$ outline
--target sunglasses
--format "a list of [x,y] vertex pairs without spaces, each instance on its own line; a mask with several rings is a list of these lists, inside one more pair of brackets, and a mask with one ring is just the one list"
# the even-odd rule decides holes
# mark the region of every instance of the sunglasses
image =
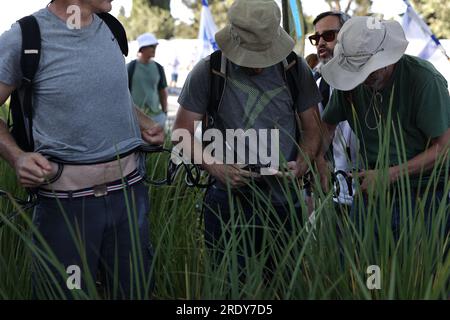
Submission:
[[337,29],[335,30],[329,30],[325,31],[321,34],[316,34],[309,36],[309,39],[312,45],[317,46],[319,43],[321,37],[327,42],[331,42],[335,40],[336,38],[336,34],[340,31]]

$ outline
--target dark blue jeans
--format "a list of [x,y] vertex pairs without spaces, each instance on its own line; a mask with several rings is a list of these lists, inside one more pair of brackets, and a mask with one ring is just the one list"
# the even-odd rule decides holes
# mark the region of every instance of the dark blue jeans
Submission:
[[[432,213],[437,211],[442,201],[447,201],[445,222],[445,236],[450,232],[450,202],[447,198],[448,194],[441,189],[437,189],[434,193],[430,192],[426,196],[424,193],[412,192],[411,193],[410,197],[406,196],[406,201],[411,201],[411,211],[407,207],[406,212],[416,212],[417,200],[425,201],[424,208],[425,224],[430,232],[434,217]],[[359,232],[364,232],[365,217],[368,213],[366,211],[369,205],[369,202],[366,195],[361,198],[355,197],[351,210],[351,218]],[[402,220],[402,214],[405,210],[400,196],[396,193],[392,202],[392,215],[391,226],[395,241],[398,240],[400,235],[401,224],[405,224],[407,222]],[[381,207],[380,203],[378,201],[374,207],[377,213],[381,210],[387,210]],[[380,226],[378,226],[374,231],[376,236],[378,236]],[[379,201],[379,199],[374,200]]]
[[[70,266],[78,266],[81,270],[81,289],[87,292],[87,283],[95,283],[99,276],[105,290],[104,294],[106,298],[120,299],[148,297],[151,291],[150,268],[153,254],[149,238],[149,226],[147,216],[150,209],[148,194],[148,188],[140,181],[125,190],[112,192],[102,197],[87,197],[68,199],[58,199],[40,197],[34,212],[33,221],[39,232],[65,270]],[[73,291],[66,284],[69,274],[61,276],[60,272],[48,261],[43,261],[34,254],[33,259],[33,293],[36,298],[64,298],[59,294],[55,295],[51,291],[61,288],[67,298],[72,298]],[[34,234],[33,239],[38,248],[46,251],[41,241]],[[44,271],[47,266],[56,278],[56,283],[49,277],[48,272]],[[92,277],[88,282],[88,275]],[[146,287],[143,282],[149,283]]]
[[[234,210],[231,209],[227,191],[219,189],[215,187],[210,187],[206,194],[203,207],[204,212],[205,238],[206,245],[213,257],[214,263],[221,263],[224,253],[233,235],[238,238],[237,258],[240,270],[244,268],[248,257],[260,254],[262,250],[267,250],[267,246],[273,246],[274,243],[265,243],[265,236],[267,240],[267,232],[271,233],[270,237],[281,250],[283,245],[286,245],[287,239],[301,223],[301,209],[300,205],[295,205],[295,213],[293,217],[288,205],[280,205],[274,204],[270,205],[276,210],[268,210],[267,205],[262,203],[254,194],[234,192],[231,197],[234,205]],[[269,255],[265,264],[266,272],[266,276],[270,277],[277,268],[274,257]],[[238,209],[238,203],[239,203],[242,210]]]

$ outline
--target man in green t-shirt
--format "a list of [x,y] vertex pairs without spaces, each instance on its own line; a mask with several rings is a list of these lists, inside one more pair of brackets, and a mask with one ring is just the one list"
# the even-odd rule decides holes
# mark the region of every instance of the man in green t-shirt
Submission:
[[[382,175],[380,170],[388,166],[388,177],[392,192],[396,190],[407,173],[411,186],[411,199],[413,206],[418,196],[423,198],[425,188],[429,185],[438,187],[433,199],[437,205],[444,196],[444,184],[449,179],[444,169],[437,165],[438,174],[432,174],[432,170],[444,155],[448,155],[448,149],[450,138],[450,100],[446,80],[429,62],[404,54],[408,44],[400,23],[393,21],[381,21],[371,17],[354,17],[345,24],[339,33],[333,59],[321,69],[324,79],[335,88],[329,104],[322,117],[330,132],[334,131],[337,123],[347,120],[359,139],[363,165],[367,169],[357,174],[362,191],[367,192]],[[394,201],[394,213],[399,212],[400,200]],[[425,210],[430,213],[432,203],[428,201],[429,207]]]
[[154,35],[150,33],[146,33],[139,36],[137,39],[139,46],[138,58],[128,64],[129,86],[133,99],[134,103],[164,129],[167,116],[168,98],[167,87],[167,83],[163,67],[153,59],[155,56],[158,41]]

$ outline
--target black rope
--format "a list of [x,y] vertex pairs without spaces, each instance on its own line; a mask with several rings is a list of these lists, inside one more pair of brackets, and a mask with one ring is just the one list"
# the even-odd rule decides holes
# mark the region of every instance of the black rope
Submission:
[[6,191],[0,190],[0,198],[3,197],[7,198],[11,200],[17,204],[20,208],[10,213],[8,216],[0,221],[0,228],[1,228],[5,225],[6,221],[4,219],[8,221],[12,220],[18,216],[23,212],[28,210],[31,209],[36,206],[37,202],[37,198],[34,193],[29,192],[28,200],[24,200],[14,197]]
[[[209,175],[207,184],[201,182],[203,175],[200,166],[193,164],[187,164],[182,161],[178,164],[176,164],[169,159],[166,172],[166,177],[161,180],[156,181],[152,180],[146,175],[143,177],[145,182],[156,186],[171,185],[175,180],[180,168],[184,168],[185,172],[185,182],[189,187],[206,188],[210,187],[214,182]],[[0,229],[4,226],[6,222],[5,219],[10,221],[17,217],[22,212],[33,208],[37,203],[37,197],[32,191],[28,190],[29,195],[27,200],[25,200],[14,197],[6,191],[0,190],[0,198],[4,197],[16,203],[20,208],[12,212],[5,218],[0,221]],[[75,163],[51,157],[48,160],[57,164],[58,168],[57,173],[50,180],[45,183],[47,185],[56,182],[61,176],[65,165],[76,165],[81,163]],[[164,148],[162,145],[143,145],[133,151],[133,152],[152,153],[167,153],[172,154],[172,150]],[[118,157],[123,158],[124,154]],[[132,152],[128,152],[126,155],[130,154]]]
[[[170,158],[167,167],[166,174],[165,178],[156,181],[150,179],[146,174],[143,178],[145,182],[156,186],[171,185],[175,181],[176,177],[179,172],[182,167],[185,172],[185,182],[188,187],[207,188],[211,186],[214,182],[210,175],[208,178],[208,183],[202,183],[201,181],[203,176],[202,173],[204,171],[199,165],[193,164],[188,164],[183,161],[179,155],[175,155],[181,159],[179,164],[174,163]],[[140,152],[147,153],[167,153],[171,155],[173,154],[173,150],[164,148],[161,146],[143,145],[139,150]]]

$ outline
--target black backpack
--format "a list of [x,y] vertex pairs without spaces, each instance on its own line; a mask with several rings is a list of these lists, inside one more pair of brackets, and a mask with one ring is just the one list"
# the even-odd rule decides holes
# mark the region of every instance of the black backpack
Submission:
[[[214,127],[219,105],[222,99],[225,87],[226,71],[226,59],[222,59],[222,54],[219,49],[211,54],[210,59],[210,95],[207,110],[203,124],[203,133],[207,129]],[[284,61],[280,62],[281,67],[284,71],[284,76],[293,100],[293,107],[295,115],[297,116],[296,109],[296,102],[298,98],[298,90],[300,83],[298,73],[298,69],[296,65],[298,62],[298,57],[295,52],[291,52]],[[297,124],[297,136],[299,130]]]
[[[128,74],[128,82],[130,93],[132,89],[132,81],[136,65],[137,60],[133,60],[128,64],[127,68]],[[162,65],[155,61],[154,61],[156,64],[160,78],[161,79],[165,79],[165,74],[164,69]]]
[[[23,18],[18,21],[21,28],[22,38],[21,62],[22,78],[21,86],[12,92],[11,96],[8,120],[8,126],[13,137],[20,148],[26,152],[30,152],[34,151],[34,143],[32,131],[33,119],[32,94],[33,94],[33,81],[39,65],[41,49],[41,38],[39,26],[35,17],[31,15]],[[122,53],[126,56],[128,55],[128,43],[125,30],[119,21],[113,16],[108,13],[99,13],[98,15],[107,25],[115,37],[121,49]]]

